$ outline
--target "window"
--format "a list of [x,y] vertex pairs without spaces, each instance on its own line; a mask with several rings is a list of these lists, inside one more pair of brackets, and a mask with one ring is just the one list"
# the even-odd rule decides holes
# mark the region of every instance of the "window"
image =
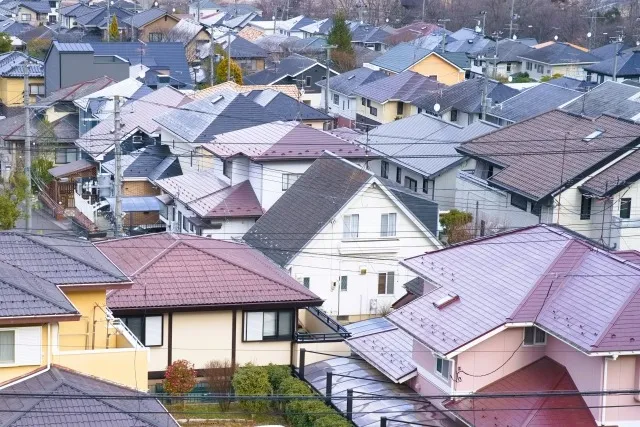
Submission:
[[486,222],[485,220],[481,220],[480,225],[480,235],[481,237],[485,236],[486,232]]
[[417,113],[420,114],[422,113],[422,108],[418,107],[417,109]]
[[231,171],[232,161],[228,160],[223,160],[223,175],[229,178],[231,178]]
[[384,178],[388,178],[389,167],[389,163],[386,161],[381,161],[381,176]]
[[394,213],[387,214],[381,214],[381,237],[391,237],[396,236],[396,221],[397,215]]
[[524,346],[542,345],[546,345],[546,333],[536,327],[524,327]]
[[428,194],[428,192],[429,180],[427,178],[423,178],[423,182],[422,191],[427,194]]
[[481,61],[480,61],[476,59],[473,60],[473,65],[477,67],[481,66]]
[[493,176],[494,172],[494,166],[489,164],[487,174],[487,179]]
[[31,21],[31,14],[29,13],[25,13],[21,14],[21,19],[23,22],[27,22]]
[[343,218],[343,238],[347,239],[354,238],[358,238],[359,218],[359,214],[353,214],[351,215],[345,215]]
[[448,381],[450,379],[451,361],[449,360],[444,359],[440,358],[436,358],[436,372],[441,376]]
[[177,209],[178,208],[174,207],[171,209],[172,213],[172,221],[175,221],[176,219],[176,213]]
[[540,216],[541,214],[542,208],[542,204],[540,203],[532,203],[531,206],[531,213],[537,216]]
[[55,164],[64,164],[72,162],[77,159],[77,149],[73,148],[55,148]]
[[186,216],[183,216],[183,221],[182,228],[186,231],[190,230],[188,226],[189,222]]
[[153,32],[149,33],[149,42],[162,42],[163,40],[163,34],[161,33],[156,32]]
[[450,113],[450,121],[453,122],[457,122],[458,118],[458,113],[456,109],[452,109]]
[[39,95],[44,96],[45,94],[45,92],[44,85],[31,84],[29,87],[30,91],[30,95]]
[[506,70],[507,72],[511,72],[512,64],[508,62],[506,65]]
[[530,62],[526,62],[526,70],[531,71],[532,69],[532,63]]
[[367,106],[367,99],[363,97],[362,96],[361,101],[362,106]]
[[387,273],[379,273],[378,278],[378,294],[384,295],[385,294],[394,294],[395,274],[394,272],[389,272]]
[[397,167],[396,170],[396,181],[397,183],[401,183],[403,181],[401,180],[402,174],[402,169],[399,167]]
[[285,191],[289,189],[298,179],[302,174],[288,173],[283,173],[282,178],[282,191]]
[[311,76],[306,76],[305,79],[305,85],[306,87],[310,87],[311,85],[312,80]]
[[310,278],[308,277],[304,277],[303,280],[303,286],[308,289],[310,288]]
[[580,219],[582,220],[586,220],[590,219],[591,213],[591,207],[592,199],[583,195],[581,199],[580,215]]
[[398,102],[397,105],[397,115],[403,115],[404,113],[404,103],[402,102]]
[[510,204],[513,206],[525,211],[527,211],[527,199],[523,196],[516,194],[511,193],[511,199]]
[[333,94],[333,102],[335,105],[339,105],[339,95],[337,94]]
[[631,198],[622,198],[620,204],[620,218],[624,219],[628,219],[630,218],[631,210]]
[[470,113],[468,115],[468,125],[472,124],[474,121],[474,114]]
[[347,291],[348,289],[348,277],[346,276],[341,276],[340,281],[340,291]]
[[163,319],[162,315],[156,315],[152,316],[133,316],[121,317],[122,320],[136,337],[146,346],[150,347],[163,345]]
[[281,310],[279,311],[266,311],[244,312],[244,341],[286,340],[291,340],[293,332],[293,319],[294,321],[293,311],[289,310]]
[[183,223],[182,222],[183,217],[182,212],[179,211],[178,214],[178,223],[179,225]]
[[194,224],[191,222],[189,222],[189,230],[190,232],[194,232]]
[[0,331],[0,363],[15,363],[15,331],[10,330],[8,331]]
[[377,116],[377,108],[375,107],[369,107],[370,115],[375,116]]
[[417,191],[417,182],[416,180],[409,177],[405,177],[405,181],[404,185],[405,187],[410,189],[413,191]]

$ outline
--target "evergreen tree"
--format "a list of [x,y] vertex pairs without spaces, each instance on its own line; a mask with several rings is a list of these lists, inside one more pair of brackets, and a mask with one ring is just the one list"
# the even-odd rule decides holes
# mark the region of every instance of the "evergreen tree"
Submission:
[[346,22],[346,16],[343,10],[339,10],[335,15],[333,19],[333,26],[328,35],[328,44],[336,46],[336,51],[352,53],[353,52],[353,48],[351,44],[351,35]]
[[[216,71],[216,83],[227,82],[227,77],[228,59],[226,56],[218,63]],[[242,70],[240,66],[235,61],[231,60],[231,81],[241,85],[243,82]]]
[[12,50],[12,45],[11,36],[7,33],[4,32],[0,33],[0,53],[8,52]]
[[120,35],[118,25],[118,21],[116,16],[115,14],[112,18],[108,29],[110,41],[117,41],[120,39]]

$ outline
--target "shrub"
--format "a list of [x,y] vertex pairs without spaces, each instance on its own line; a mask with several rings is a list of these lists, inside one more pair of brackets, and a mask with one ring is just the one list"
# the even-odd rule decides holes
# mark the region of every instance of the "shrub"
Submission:
[[292,427],[307,427],[312,426],[317,419],[327,416],[329,412],[333,412],[334,411],[319,400],[295,400],[288,403],[285,409],[285,413]]
[[455,209],[451,209],[448,213],[440,215],[440,224],[442,225],[444,234],[447,236],[447,243],[451,244],[458,243],[473,237],[473,233],[469,230],[468,225],[474,219],[471,213],[466,212]]
[[[180,359],[172,363],[167,369],[165,373],[165,378],[163,382],[163,387],[166,393],[173,395],[189,393],[195,387],[197,375],[193,364],[184,359]],[[181,399],[183,409],[184,407],[185,400]]]
[[[242,367],[238,368],[233,377],[232,384],[237,396],[262,396],[271,394],[272,388],[269,382],[269,376],[266,367],[258,367],[250,363]],[[240,406],[252,414],[254,414],[265,411],[268,407],[269,402],[265,400],[248,400],[246,401],[240,400]]]
[[280,384],[284,379],[291,378],[291,371],[289,367],[284,365],[276,365],[271,363],[266,367],[269,378],[269,381],[271,385],[273,392],[279,389]]
[[336,414],[327,415],[317,419],[315,421],[313,424],[313,427],[351,427],[351,423],[342,417]]
[[277,390],[276,390],[278,395],[293,396],[312,395],[310,388],[302,381],[293,377],[289,377],[283,380],[282,380]]
[[[233,364],[227,359],[223,361],[211,361],[206,364],[204,371],[204,376],[206,379],[208,386],[210,392],[221,394],[231,394],[232,390],[232,379],[238,366]],[[228,410],[230,406],[230,400],[220,399],[218,403],[221,411],[224,412]]]

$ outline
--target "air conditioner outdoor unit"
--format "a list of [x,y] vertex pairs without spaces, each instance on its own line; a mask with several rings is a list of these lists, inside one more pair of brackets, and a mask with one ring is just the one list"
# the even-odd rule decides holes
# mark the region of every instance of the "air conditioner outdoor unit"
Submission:
[[173,221],[171,222],[170,231],[176,233],[177,233],[180,231],[179,228],[179,224],[177,221]]

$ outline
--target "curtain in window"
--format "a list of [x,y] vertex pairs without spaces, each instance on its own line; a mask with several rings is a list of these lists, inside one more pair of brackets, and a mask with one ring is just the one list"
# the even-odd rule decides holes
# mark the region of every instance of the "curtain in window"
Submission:
[[162,345],[162,316],[147,316],[145,320],[145,346],[158,346]]
[[278,336],[281,337],[291,336],[292,334],[293,317],[293,313],[289,311],[283,311],[279,313]]
[[143,343],[143,317],[129,317],[124,319],[127,326],[136,337]]
[[394,294],[395,275],[394,272],[388,272],[387,275],[387,294]]
[[245,325],[245,339],[248,341],[258,341],[262,340],[263,336],[263,312],[246,312]]
[[277,312],[264,312],[263,329],[263,337],[272,337],[277,336]]
[[15,331],[0,331],[0,362],[8,363],[13,363],[15,360]]

